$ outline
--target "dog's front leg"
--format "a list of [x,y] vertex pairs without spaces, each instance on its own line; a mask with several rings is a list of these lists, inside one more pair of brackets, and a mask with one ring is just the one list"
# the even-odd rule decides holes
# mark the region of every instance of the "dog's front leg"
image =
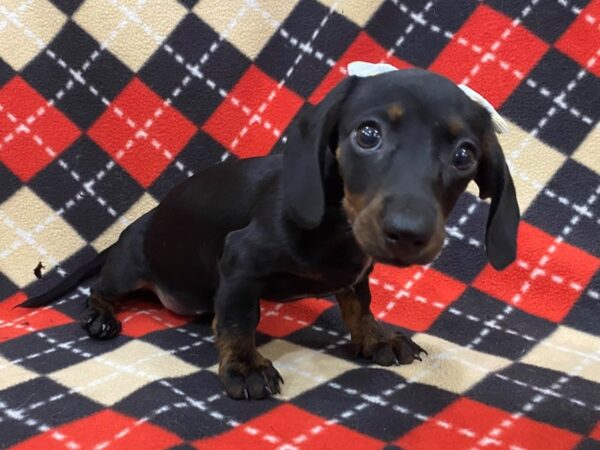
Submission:
[[336,294],[336,298],[340,306],[343,319],[351,334],[351,339],[358,354],[366,358],[373,359],[377,364],[388,366],[395,363],[408,364],[415,359],[420,359],[420,353],[425,351],[409,338],[399,333],[395,333],[383,327],[381,323],[377,321],[370,310],[371,296],[367,276],[359,283]]
[[216,342],[219,354],[219,376],[228,395],[236,399],[250,398],[261,399],[280,392],[280,381],[284,382],[279,373],[273,366],[272,362],[258,352],[255,345],[255,331],[260,318],[260,308],[261,282],[251,275],[251,269],[240,258],[236,250],[230,251],[226,249],[220,265],[220,283],[215,299],[215,322]]
[[216,321],[216,342],[219,354],[219,375],[226,391],[229,396],[236,399],[250,398],[261,399],[280,392],[279,384],[282,379],[270,360],[262,356],[255,347],[255,331],[260,317],[259,296],[255,287],[250,283],[236,281],[227,281],[220,286],[215,303]]

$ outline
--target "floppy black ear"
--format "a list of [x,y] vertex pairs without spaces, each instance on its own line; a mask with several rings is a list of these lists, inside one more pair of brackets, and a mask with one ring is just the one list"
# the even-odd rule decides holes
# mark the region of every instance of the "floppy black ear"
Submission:
[[491,205],[488,218],[486,232],[486,252],[491,265],[497,270],[502,270],[516,259],[517,235],[520,213],[514,184],[503,154],[501,147],[495,135],[490,132],[485,155],[480,162],[480,166],[475,180],[480,190],[480,198],[491,198]]
[[311,229],[318,226],[324,213],[323,169],[326,153],[330,147],[337,147],[337,128],[341,104],[354,85],[356,77],[348,77],[339,84],[313,109],[299,118],[293,126],[284,150],[283,163],[283,187],[285,212],[292,220],[302,227]]

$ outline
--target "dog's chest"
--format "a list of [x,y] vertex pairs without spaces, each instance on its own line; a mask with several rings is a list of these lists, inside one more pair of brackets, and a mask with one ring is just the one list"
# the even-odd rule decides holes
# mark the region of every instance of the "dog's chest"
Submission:
[[326,252],[317,255],[309,262],[297,267],[293,270],[286,273],[277,273],[269,276],[265,284],[264,298],[280,301],[306,297],[318,297],[332,294],[355,284],[364,277],[372,265],[372,260],[360,252],[341,252],[332,256]]

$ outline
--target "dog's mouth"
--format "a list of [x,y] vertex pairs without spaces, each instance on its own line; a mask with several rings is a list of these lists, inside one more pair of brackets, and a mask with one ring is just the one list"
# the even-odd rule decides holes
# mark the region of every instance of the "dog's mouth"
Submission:
[[[367,252],[372,258],[381,263],[402,268],[409,267],[413,265],[424,265],[430,263],[436,259],[440,252],[441,251],[430,251],[432,252],[421,253],[414,255],[390,256],[387,254],[376,252]],[[380,253],[377,255],[372,253]]]
[[418,249],[411,251],[405,249],[401,250],[387,242],[385,237],[380,227],[375,225],[372,221],[355,220],[351,223],[352,233],[356,241],[362,250],[369,256],[378,262],[398,267],[406,267],[414,265],[422,265],[430,263],[437,258],[442,249],[445,235],[443,223],[439,226],[437,231]]
[[[442,248],[445,236],[444,221],[444,215],[438,209],[434,230],[429,236],[416,243],[409,239],[393,239],[394,236],[384,232],[384,202],[377,198],[367,202],[363,200],[357,202],[353,197],[351,202],[346,196],[343,204],[353,237],[363,251],[369,256],[378,262],[399,267],[407,267],[413,265],[421,265],[430,263],[438,256]],[[355,204],[360,202],[361,209]]]

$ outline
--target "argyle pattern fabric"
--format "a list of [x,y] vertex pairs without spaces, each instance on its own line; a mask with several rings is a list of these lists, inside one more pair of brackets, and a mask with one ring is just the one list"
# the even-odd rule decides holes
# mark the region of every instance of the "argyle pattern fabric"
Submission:
[[[20,449],[356,449],[599,449],[600,441],[600,0],[199,0],[1,0],[0,11],[0,447]],[[345,65],[354,59],[428,68],[481,92],[509,122],[511,131],[500,138],[516,184],[522,212],[517,261],[498,273],[485,260],[484,231],[489,204],[478,199],[476,186],[463,195],[448,222],[445,250],[431,265],[400,270],[379,264],[370,278],[374,314],[389,326],[411,335],[430,355],[413,365],[383,368],[355,358],[338,309],[332,299],[306,299],[283,305],[263,301],[257,344],[285,378],[282,395],[263,401],[233,401],[225,396],[216,374],[217,358],[208,318],[193,319],[171,314],[150,297],[124,302],[118,313],[124,332],[113,341],[91,341],[77,323],[91,279],[50,307],[28,311],[14,306],[29,296],[45,291],[115,240],[121,230],[159,202],[169,189],[199,170],[227,159],[264,155],[285,145],[286,130],[299,112],[321,100],[345,75]],[[37,280],[33,270],[41,261],[43,279]]]

